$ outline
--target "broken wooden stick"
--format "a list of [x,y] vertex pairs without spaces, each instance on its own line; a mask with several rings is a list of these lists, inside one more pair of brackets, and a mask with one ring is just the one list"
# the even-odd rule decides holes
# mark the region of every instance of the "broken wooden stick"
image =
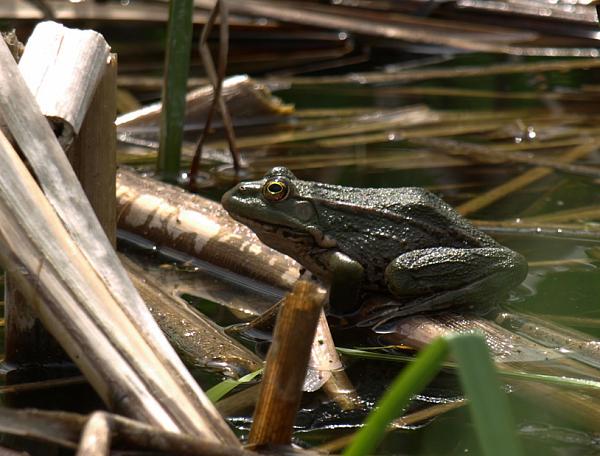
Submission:
[[65,149],[69,148],[80,130],[98,84],[103,76],[109,57],[110,48],[100,33],[89,30],[68,29],[60,24],[50,21],[38,24],[28,41],[19,66],[27,85],[36,98],[42,112],[51,122],[61,145]]
[[265,445],[290,444],[295,418],[302,394],[302,389],[318,319],[325,299],[325,294],[317,284],[306,278],[300,278],[292,291],[284,300],[280,308],[273,336],[273,341],[267,355],[266,365],[257,406],[253,418],[253,423],[248,439],[250,445],[258,447]]

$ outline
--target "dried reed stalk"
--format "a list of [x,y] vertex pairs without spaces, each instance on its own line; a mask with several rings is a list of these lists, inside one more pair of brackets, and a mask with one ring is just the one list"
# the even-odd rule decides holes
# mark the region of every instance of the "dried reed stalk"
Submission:
[[105,412],[96,412],[91,414],[81,433],[80,443],[77,451],[76,456],[109,456],[111,443],[111,423]]
[[[293,112],[293,105],[284,104],[281,99],[271,95],[266,86],[247,76],[235,76],[223,80],[222,96],[232,112],[234,119],[240,117],[259,117],[288,115]],[[186,108],[185,113],[186,123],[198,124],[206,120],[207,115],[214,98],[214,91],[212,85],[205,85],[189,92],[186,97]],[[161,101],[132,112],[119,116],[116,123],[120,130],[124,134],[158,124],[162,105]]]
[[564,71],[595,68],[600,66],[600,60],[595,58],[587,59],[549,59],[541,61],[520,63],[504,63],[480,66],[464,66],[426,69],[428,68],[411,69],[394,72],[373,72],[353,73],[348,75],[334,76],[300,76],[288,78],[273,78],[279,81],[296,85],[333,84],[347,84],[351,83],[366,84],[392,83],[396,82],[403,83],[435,79],[449,79],[467,77],[478,77],[494,75],[529,73],[537,74],[541,72]]
[[[458,212],[464,215],[468,215],[490,205],[494,202],[505,197],[509,194],[553,173],[555,169],[546,167],[535,167],[497,187],[496,187],[468,201],[457,207]],[[579,145],[558,157],[557,160],[564,163],[569,163],[585,156],[597,149],[600,143],[596,138]]]
[[0,430],[4,433],[21,436],[52,443],[71,449],[77,449],[80,438],[81,432],[90,420],[103,422],[102,427],[109,425],[111,432],[111,441],[114,449],[138,450],[164,454],[164,453],[191,456],[203,455],[208,456],[252,456],[257,454],[237,447],[228,446],[188,435],[169,432],[152,426],[117,415],[101,411],[88,416],[73,413],[56,411],[45,411],[30,409],[20,409],[0,408]]
[[[235,141],[235,134],[230,114],[222,95],[222,88],[226,73],[229,45],[229,15],[226,1],[217,0],[200,37],[199,48],[205,71],[213,88],[213,99],[208,111],[200,139],[198,140],[190,168],[190,176],[189,187],[191,191],[195,189],[203,147],[209,135],[213,118],[218,106],[232,158],[233,168],[237,175],[240,170],[240,156]],[[216,69],[208,43],[208,38],[217,17],[219,17],[219,50],[218,66]]]
[[154,317],[172,345],[186,364],[189,366],[209,368],[213,365],[220,365],[224,371],[229,370],[228,374],[233,376],[242,372],[253,372],[262,367],[263,362],[259,357],[235,340],[227,336],[220,327],[184,302],[169,295],[153,284],[152,279],[140,268],[122,256],[124,266],[125,266],[134,285],[148,306]]
[[458,141],[438,138],[430,138],[425,137],[410,141],[420,145],[430,147],[440,152],[449,154],[464,155],[472,157],[476,159],[481,158],[485,160],[504,161],[519,163],[524,163],[552,169],[556,171],[561,171],[566,173],[585,176],[595,178],[600,178],[600,168],[584,165],[577,165],[565,160],[564,158],[554,159],[523,152],[514,152],[491,149],[481,145]]
[[67,151],[67,156],[98,219],[107,237],[114,246],[116,241],[116,198],[114,193],[116,176],[116,131],[115,127],[116,109],[116,91],[117,57],[113,53],[109,57],[103,76],[98,85],[73,146]]
[[314,282],[301,277],[290,294],[286,296],[280,308],[273,336],[273,341],[267,355],[266,366],[263,378],[258,402],[254,413],[252,425],[248,439],[250,445],[258,447],[265,445],[290,444],[294,424],[302,393],[302,389],[318,319],[326,296]]
[[69,147],[80,130],[98,84],[103,76],[109,56],[109,47],[100,33],[89,30],[68,29],[60,24],[53,22],[44,22],[37,25],[29,39],[19,63],[19,67],[30,90],[34,95],[42,112],[52,123],[61,144],[65,150]]
[[[19,285],[36,304],[36,310],[45,325],[79,366],[105,401],[143,419],[173,431],[194,433],[213,440],[238,445],[237,439],[196,384],[164,337],[131,283],[98,222],[60,146],[27,87],[7,47],[0,41],[0,111],[10,131],[28,160],[45,192],[44,197],[4,135],[0,137],[3,167],[2,180],[3,216],[12,222],[1,227],[4,247],[3,260],[11,273],[18,273]],[[43,297],[43,302],[35,299],[36,292]]]
[[143,235],[159,245],[169,247],[209,261],[224,268],[233,269],[243,275],[254,278],[283,289],[290,289],[299,275],[298,264],[291,259],[261,244],[250,229],[233,221],[221,205],[204,198],[186,192],[171,185],[143,178],[130,171],[121,168],[117,175],[117,194],[118,224],[119,228]]
[[[457,35],[442,34],[426,30],[421,30],[388,21],[367,21],[362,17],[353,18],[339,14],[335,6],[323,7],[316,10],[300,2],[288,2],[284,5],[268,0],[228,0],[229,10],[235,13],[264,17],[287,22],[332,29],[349,31],[369,36],[376,36],[424,44],[439,45],[474,51],[508,54],[512,55],[598,57],[598,50],[593,48],[566,48],[528,47],[477,40],[464,39]],[[194,4],[198,7],[210,9],[214,6],[215,0],[195,0]]]

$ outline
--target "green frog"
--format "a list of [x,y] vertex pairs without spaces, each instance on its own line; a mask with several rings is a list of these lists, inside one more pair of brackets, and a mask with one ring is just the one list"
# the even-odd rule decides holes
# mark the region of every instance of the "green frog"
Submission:
[[507,291],[522,282],[527,273],[527,263],[521,255],[503,246],[473,226],[450,206],[434,194],[422,188],[355,188],[301,180],[285,167],[275,167],[260,180],[240,183],[223,195],[222,204],[233,218],[250,227],[265,244],[293,258],[318,278],[330,285],[330,313],[345,315],[357,311],[364,291],[392,295],[403,306],[393,305],[379,316],[388,320],[393,317],[463,305],[480,305],[495,301]]

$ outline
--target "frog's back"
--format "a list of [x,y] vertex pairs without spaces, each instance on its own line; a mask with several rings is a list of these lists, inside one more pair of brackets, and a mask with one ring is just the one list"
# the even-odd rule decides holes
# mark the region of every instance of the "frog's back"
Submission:
[[[425,189],[417,187],[381,188],[358,188],[312,183],[305,190],[314,202],[322,207],[320,211],[324,216],[324,222],[329,221],[330,229],[337,231],[340,227],[360,238],[361,233],[368,237],[372,236],[374,231],[379,231],[380,235],[402,241],[402,250],[406,251],[429,246],[481,247],[498,245],[494,240],[476,228],[439,197]],[[343,233],[338,233],[337,239],[343,239]]]
[[399,208],[403,206],[427,204],[432,197],[442,202],[444,202],[429,191],[419,187],[377,188],[369,188],[349,187],[313,182],[298,181],[297,186],[301,194],[314,201],[335,203],[339,203],[340,206],[349,205],[360,207],[366,209],[372,209]]

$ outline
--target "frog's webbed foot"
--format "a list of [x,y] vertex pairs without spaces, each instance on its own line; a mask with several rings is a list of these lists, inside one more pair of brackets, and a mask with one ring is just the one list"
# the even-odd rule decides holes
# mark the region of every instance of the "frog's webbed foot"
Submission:
[[331,273],[331,282],[329,294],[329,301],[330,313],[340,316],[349,314],[355,312],[360,306],[360,294],[362,287],[364,275],[364,270],[361,264],[339,252],[335,252],[329,259],[329,269]]

